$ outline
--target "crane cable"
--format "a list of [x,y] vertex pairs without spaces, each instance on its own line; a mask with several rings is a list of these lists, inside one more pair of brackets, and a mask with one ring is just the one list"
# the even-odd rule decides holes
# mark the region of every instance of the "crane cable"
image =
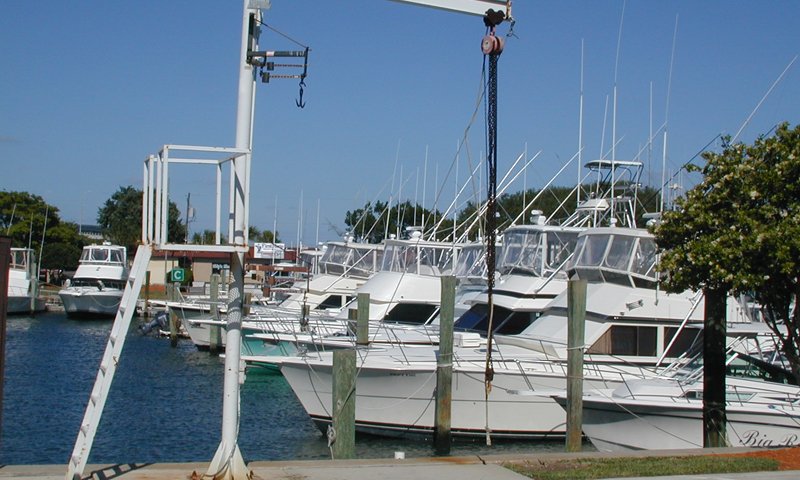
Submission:
[[487,33],[482,42],[482,50],[484,54],[484,63],[488,59],[488,64],[486,108],[487,180],[486,239],[487,291],[488,317],[485,370],[484,377],[486,445],[491,445],[491,430],[489,426],[488,398],[491,391],[494,372],[492,361],[493,319],[493,297],[496,257],[496,231],[497,227],[496,206],[497,136],[497,65],[499,56],[502,52],[504,44],[504,38],[495,36],[495,29],[505,18],[505,13],[489,10],[484,18],[484,22],[487,28]]

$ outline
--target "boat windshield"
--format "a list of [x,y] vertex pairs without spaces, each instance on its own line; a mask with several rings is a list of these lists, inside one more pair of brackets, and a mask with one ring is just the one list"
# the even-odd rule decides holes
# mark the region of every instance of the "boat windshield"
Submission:
[[124,248],[120,247],[96,246],[90,246],[84,247],[80,260],[83,263],[110,263],[123,264],[125,261],[125,255]]
[[487,279],[487,267],[485,261],[485,248],[483,244],[475,243],[464,247],[461,251],[453,274],[458,278],[462,278]]
[[503,235],[503,247],[497,269],[502,274],[517,273],[541,277],[549,275],[561,269],[574,250],[579,230],[544,230],[524,229],[509,229]]
[[336,275],[348,275],[367,278],[376,271],[381,261],[382,252],[379,248],[360,247],[352,245],[329,244],[320,261],[320,271],[324,273]]
[[386,271],[435,276],[449,274],[453,271],[455,258],[460,247],[452,244],[394,241],[387,241],[382,262],[381,270]]
[[592,282],[607,282],[645,288],[654,288],[658,280],[658,276],[655,268],[657,257],[656,245],[652,236],[641,232],[610,229],[606,229],[602,232],[586,234],[580,237],[575,249],[576,253],[569,268],[577,273],[579,277]]

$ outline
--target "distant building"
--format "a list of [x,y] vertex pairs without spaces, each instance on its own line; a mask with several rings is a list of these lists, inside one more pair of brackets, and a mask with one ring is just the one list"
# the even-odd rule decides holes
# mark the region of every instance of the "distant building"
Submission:
[[79,234],[86,237],[91,240],[95,241],[100,242],[104,240],[101,229],[98,225],[93,225],[79,224]]

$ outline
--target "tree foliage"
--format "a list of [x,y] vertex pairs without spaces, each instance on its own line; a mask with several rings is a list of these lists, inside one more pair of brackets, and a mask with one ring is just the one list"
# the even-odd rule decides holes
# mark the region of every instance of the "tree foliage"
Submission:
[[77,224],[61,221],[58,208],[46,203],[42,197],[25,192],[9,192],[1,191],[0,196],[0,233],[11,238],[13,247],[23,248],[30,246],[38,256],[41,252],[40,264],[42,268],[53,269],[74,270],[77,266],[81,251],[86,241],[78,235]]
[[751,294],[764,310],[767,322],[780,338],[781,347],[795,374],[800,374],[799,336],[800,328],[800,309],[796,308],[800,299],[800,126],[791,129],[786,122],[777,128],[774,136],[758,138],[751,146],[740,143],[726,145],[721,153],[706,152],[702,155],[707,164],[700,169],[704,179],[677,202],[677,210],[665,213],[663,220],[653,231],[662,254],[660,268],[668,274],[663,283],[667,289],[674,291],[705,288]]
[[[129,252],[134,252],[135,248],[141,237],[142,213],[142,190],[131,186],[121,188],[111,196],[98,211],[97,221],[105,237],[115,244],[125,246]],[[180,212],[176,204],[170,200],[168,208],[168,242],[177,243],[184,243],[186,235],[186,225],[180,220]]]

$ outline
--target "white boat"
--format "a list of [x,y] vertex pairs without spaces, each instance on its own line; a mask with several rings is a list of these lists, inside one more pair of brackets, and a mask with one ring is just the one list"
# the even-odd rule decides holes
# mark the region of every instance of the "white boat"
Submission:
[[[698,370],[693,375],[629,381],[613,390],[598,390],[585,393],[583,399],[583,432],[598,450],[609,452],[636,450],[703,448],[703,383],[702,370]],[[763,380],[767,378],[779,381],[787,379],[771,365],[737,353],[728,363],[729,372],[746,373],[750,378],[730,375],[726,376],[726,440],[729,447],[788,447],[800,444],[800,386]],[[559,394],[556,398],[562,406],[566,404],[566,398]]]
[[129,272],[127,264],[126,248],[105,242],[99,246],[95,244],[84,247],[76,273],[59,292],[66,314],[71,317],[83,318],[88,317],[112,317],[117,313]]
[[[328,243],[318,263],[318,272],[302,286],[302,291],[295,293],[276,305],[255,303],[247,306],[247,313],[243,321],[243,345],[247,353],[254,354],[262,351],[262,340],[251,336],[252,333],[271,332],[304,332],[312,329],[321,332],[331,329],[329,333],[343,331],[345,323],[334,318],[346,304],[355,298],[357,288],[365,283],[380,266],[383,250],[383,245],[359,243],[348,240]],[[227,307],[224,299],[217,303],[219,315],[212,319],[210,300],[205,298],[186,301],[165,303],[181,320],[193,342],[200,349],[209,348],[212,326],[222,324]],[[224,346],[225,334],[221,340]]]
[[38,268],[33,250],[26,248],[10,248],[11,253],[8,276],[8,287],[7,314],[27,314],[39,312],[45,310],[45,301],[38,296],[38,277],[36,273]]
[[[681,329],[692,318],[700,301],[693,294],[669,295],[657,290],[655,243],[645,230],[624,228],[597,228],[580,233],[570,269],[590,281],[587,299],[586,343],[588,347],[584,371],[586,391],[618,385],[626,378],[654,376],[660,359],[677,357],[695,341],[698,329]],[[451,426],[454,436],[483,436],[487,430],[494,436],[517,438],[559,436],[565,433],[565,414],[556,402],[539,392],[566,389],[566,293],[561,293],[544,312],[508,309],[509,319],[518,314],[528,327],[517,335],[495,335],[491,361],[493,372],[492,387],[487,398],[484,380],[487,360],[486,343],[456,336],[454,352]],[[432,346],[408,347],[379,347],[358,350],[356,392],[356,428],[361,431],[391,435],[432,434],[437,347]],[[304,356],[274,360],[311,417],[323,429],[330,420],[331,378],[332,355],[327,352],[307,352]],[[515,298],[522,309],[527,298]]]
[[[366,282],[380,268],[383,251],[383,244],[356,243],[347,238],[344,242],[328,242],[322,255],[317,264],[318,271],[304,284],[295,284],[301,291],[291,295],[274,307],[279,313],[300,312],[305,309],[311,312],[337,314],[353,299],[355,290]],[[268,314],[273,306],[254,308],[253,313]]]

